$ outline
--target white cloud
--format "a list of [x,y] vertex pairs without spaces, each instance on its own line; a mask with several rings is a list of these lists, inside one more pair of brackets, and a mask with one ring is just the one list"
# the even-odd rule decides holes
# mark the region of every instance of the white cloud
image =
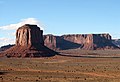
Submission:
[[2,46],[10,44],[15,44],[15,39],[3,37],[1,38],[0,39],[0,46]]
[[25,19],[22,19],[21,22],[14,24],[7,25],[5,26],[1,26],[0,29],[5,30],[15,30],[20,27],[24,25],[25,24],[32,24],[36,25],[42,29],[43,31],[43,26],[37,19],[33,18],[29,18]]
[[[39,21],[36,19],[35,18],[27,18],[27,19],[23,19],[19,23],[16,23],[16,24],[10,24],[10,25],[6,25],[6,26],[0,26],[0,30],[2,30],[2,33],[4,33],[5,32],[6,33],[7,32],[7,35],[5,35],[3,36],[3,34],[0,33],[0,35],[2,35],[2,37],[0,37],[0,46],[3,46],[3,45],[8,45],[8,44],[15,44],[15,33],[18,28],[24,25],[24,24],[33,24],[36,25],[41,28],[40,29],[42,29],[43,30],[43,27],[46,27],[38,21]],[[8,35],[8,36],[7,35]]]

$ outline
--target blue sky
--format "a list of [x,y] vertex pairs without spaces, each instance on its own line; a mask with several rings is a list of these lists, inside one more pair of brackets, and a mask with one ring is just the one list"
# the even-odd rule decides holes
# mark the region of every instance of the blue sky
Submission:
[[[9,26],[12,24],[17,24],[21,22],[25,22],[22,20],[32,20],[30,19],[31,17],[33,22],[34,21],[38,23],[38,21],[44,30],[44,34],[53,34],[57,35],[68,34],[81,34],[88,33],[86,34],[93,33],[110,33],[113,37],[114,38],[120,38],[120,29],[119,31],[120,25],[120,0],[0,0],[0,45],[2,45],[14,42],[15,38],[14,34],[17,28],[13,29],[12,28],[14,27],[8,27]],[[8,29],[4,29],[4,26],[7,26],[7,28]]]

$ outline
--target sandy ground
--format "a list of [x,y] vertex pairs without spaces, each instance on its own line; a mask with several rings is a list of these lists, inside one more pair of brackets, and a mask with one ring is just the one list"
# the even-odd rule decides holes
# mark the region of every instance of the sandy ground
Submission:
[[106,57],[108,58],[94,58],[76,57],[58,56],[53,56],[55,57],[45,58],[0,58],[0,82],[120,82],[120,58]]

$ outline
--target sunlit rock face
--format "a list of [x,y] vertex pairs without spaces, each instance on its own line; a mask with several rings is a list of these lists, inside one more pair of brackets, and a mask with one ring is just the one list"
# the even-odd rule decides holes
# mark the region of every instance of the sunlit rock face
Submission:
[[119,49],[117,46],[112,43],[112,40],[110,35],[106,33],[102,34],[71,34],[59,36],[49,35],[44,35],[44,44],[48,47],[54,50],[60,50],[73,49],[77,49],[77,48],[86,50],[90,50],[103,49]]
[[57,53],[47,47],[45,45],[44,47],[43,32],[37,25],[34,25],[26,24],[22,26],[17,29],[16,34],[16,42],[15,46],[14,46],[9,49],[5,51],[4,51],[3,55],[4,54],[8,57],[44,57],[53,56]]
[[48,35],[44,35],[44,45],[54,50],[56,50],[57,47],[56,44],[57,46],[56,41],[56,36],[50,34]]
[[19,28],[18,29],[16,33],[16,45],[25,46],[30,46],[28,45],[32,46],[37,45],[39,44],[44,45],[43,36],[43,31],[39,29],[41,28],[37,27],[37,25],[31,25],[27,24]]

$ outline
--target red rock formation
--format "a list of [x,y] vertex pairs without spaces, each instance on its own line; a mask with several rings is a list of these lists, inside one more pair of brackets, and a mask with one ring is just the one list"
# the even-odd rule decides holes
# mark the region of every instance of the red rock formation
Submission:
[[37,27],[37,25],[31,25],[27,24],[19,28],[18,29],[16,33],[16,42],[15,46],[12,47],[4,52],[5,55],[9,57],[40,57],[47,56],[51,56],[55,55],[55,52],[51,50],[45,46],[44,47],[43,35],[43,31],[39,29],[41,28]]
[[57,48],[56,43],[56,36],[50,35],[44,35],[44,45],[52,49],[52,50],[56,50],[56,46]]
[[16,33],[16,45],[21,46],[29,46],[27,45],[31,46],[29,45],[33,46],[32,45],[40,44],[44,45],[43,36],[43,31],[39,29],[41,28],[37,27],[37,25],[31,25],[27,24],[19,28],[18,29]]
[[[56,49],[60,49],[60,50],[69,49],[73,49],[78,48],[88,50],[103,49],[118,49],[117,45],[116,47],[111,41],[113,40],[111,40],[111,36],[108,34],[73,34],[75,35],[71,35],[55,36],[45,35],[44,39],[45,45],[52,49],[54,49],[55,49],[56,46]],[[45,38],[47,37],[52,37],[50,38]],[[52,47],[54,46],[54,48]],[[53,46],[50,46],[51,45]]]
[[61,36],[66,40],[74,43],[80,44],[82,45],[78,48],[87,49],[93,49],[93,45],[92,47],[93,43],[93,35],[91,34],[80,34],[74,35],[76,34],[72,35],[65,35]]
[[0,51],[1,52],[6,50],[14,46],[15,45],[12,45],[8,44],[10,45],[1,46]]

